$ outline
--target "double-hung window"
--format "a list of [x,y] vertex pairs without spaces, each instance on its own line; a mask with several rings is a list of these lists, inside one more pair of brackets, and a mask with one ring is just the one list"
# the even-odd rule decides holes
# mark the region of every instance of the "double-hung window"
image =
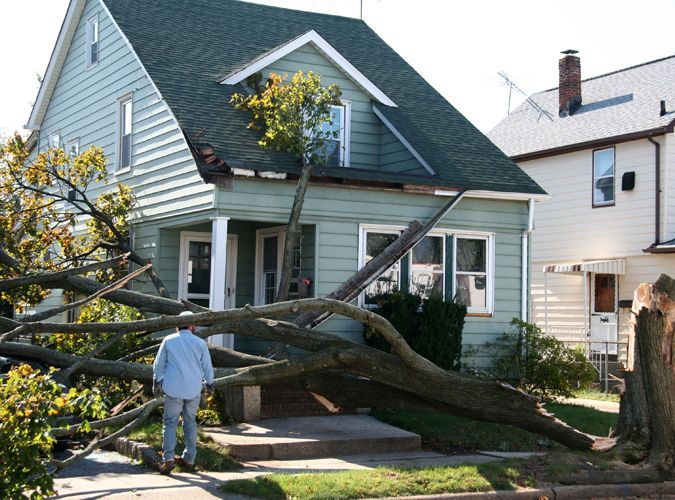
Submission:
[[445,239],[444,235],[429,235],[420,240],[411,251],[410,258],[410,292],[425,298],[429,298],[433,292],[444,296],[445,262]]
[[128,95],[118,101],[118,135],[119,139],[117,148],[118,158],[117,164],[118,170],[131,168],[132,144],[132,96]]
[[62,146],[61,141],[61,137],[59,132],[54,132],[50,134],[49,139],[49,147],[52,148],[59,148]]
[[323,153],[327,158],[325,166],[349,166],[349,136],[351,108],[351,104],[348,100],[339,105],[331,106],[331,118],[330,122],[324,122],[321,127],[322,136],[326,137],[323,142]]
[[[367,229],[362,232],[362,252],[361,259],[363,266],[382,252],[388,246],[397,239],[402,231],[397,229],[377,228]],[[363,302],[366,307],[374,307],[377,302],[377,297],[381,295],[398,291],[400,287],[400,261],[394,264],[388,269],[374,280],[365,290],[363,297]]]
[[453,295],[456,300],[465,304],[469,313],[491,313],[492,293],[493,286],[492,282],[493,274],[491,270],[492,264],[492,239],[488,236],[471,236],[458,234],[454,238],[454,259],[455,266],[454,273],[455,277]]
[[95,15],[87,20],[86,27],[86,55],[85,59],[87,68],[91,67],[97,64],[99,59],[99,24],[98,15]]
[[615,200],[615,149],[612,147],[593,151],[593,207],[601,206],[613,205]]

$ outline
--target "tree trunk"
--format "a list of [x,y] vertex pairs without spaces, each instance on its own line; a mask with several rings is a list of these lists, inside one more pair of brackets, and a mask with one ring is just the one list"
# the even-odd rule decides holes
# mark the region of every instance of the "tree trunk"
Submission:
[[303,160],[303,165],[301,175],[299,179],[294,200],[290,214],[285,237],[282,268],[280,275],[278,288],[276,298],[277,302],[287,301],[291,284],[295,249],[298,245],[300,241],[301,231],[299,220],[304,202],[305,195],[309,182],[312,170],[312,165],[306,165]]
[[634,354],[632,366],[628,366],[625,391],[622,397],[619,432],[622,448],[628,457],[634,460],[648,455],[646,465],[656,467],[662,479],[672,478],[675,454],[675,338],[673,334],[675,325],[675,281],[663,274],[655,284],[642,283],[636,291],[633,303],[634,320]]

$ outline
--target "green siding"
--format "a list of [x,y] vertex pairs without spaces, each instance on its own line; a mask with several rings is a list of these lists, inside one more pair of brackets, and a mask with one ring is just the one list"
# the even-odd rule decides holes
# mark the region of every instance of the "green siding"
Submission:
[[[78,138],[80,152],[93,145],[102,147],[109,160],[109,172],[115,171],[118,101],[120,97],[133,93],[132,138],[132,172],[109,176],[110,184],[121,181],[132,187],[138,200],[138,209],[133,216],[138,219],[159,215],[166,216],[211,207],[213,187],[204,183],[199,175],[182,133],[163,99],[158,94],[133,53],[98,1],[88,0],[79,21],[40,128],[39,149],[48,148],[50,134],[59,132],[62,144]],[[96,14],[99,20],[99,63],[92,67],[85,69],[86,20]],[[94,198],[106,188],[103,184],[90,188],[89,195]]]
[[429,174],[398,139],[386,127],[373,112],[371,98],[337,67],[313,46],[306,44],[261,71],[264,79],[272,72],[290,77],[298,71],[308,72],[312,71],[322,76],[322,85],[337,84],[342,91],[342,98],[351,102],[351,119],[350,166],[355,167],[399,173],[413,173],[427,176]]

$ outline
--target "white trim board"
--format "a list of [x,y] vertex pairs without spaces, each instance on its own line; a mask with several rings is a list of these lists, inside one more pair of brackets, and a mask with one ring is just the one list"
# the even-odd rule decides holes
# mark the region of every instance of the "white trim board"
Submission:
[[312,45],[341,69],[349,77],[366,91],[370,96],[384,105],[392,107],[398,107],[393,101],[371,81],[356,68],[329,43],[313,29],[299,36],[278,48],[271,51],[254,60],[242,69],[229,74],[220,84],[233,85],[238,83],[308,43]]
[[385,116],[377,108],[373,103],[372,109],[375,114],[394,135],[431,175],[436,175],[435,171],[432,168],[420,154],[405,138]]

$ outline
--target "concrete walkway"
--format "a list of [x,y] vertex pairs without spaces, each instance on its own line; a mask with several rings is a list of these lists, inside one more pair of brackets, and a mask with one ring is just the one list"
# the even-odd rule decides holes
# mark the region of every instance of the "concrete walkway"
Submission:
[[169,476],[164,476],[147,468],[133,463],[131,459],[112,451],[97,450],[93,454],[60,473],[55,479],[55,487],[58,493],[57,498],[70,499],[114,498],[119,499],[153,498],[174,499],[199,499],[226,498],[234,500],[245,498],[237,495],[225,495],[217,489],[223,481],[251,478],[275,472],[292,474],[341,470],[368,469],[384,466],[424,467],[468,463],[483,463],[503,459],[507,454],[481,454],[448,456],[429,452],[419,451],[358,455],[311,459],[275,461],[244,462],[241,469],[230,472],[173,473]]

